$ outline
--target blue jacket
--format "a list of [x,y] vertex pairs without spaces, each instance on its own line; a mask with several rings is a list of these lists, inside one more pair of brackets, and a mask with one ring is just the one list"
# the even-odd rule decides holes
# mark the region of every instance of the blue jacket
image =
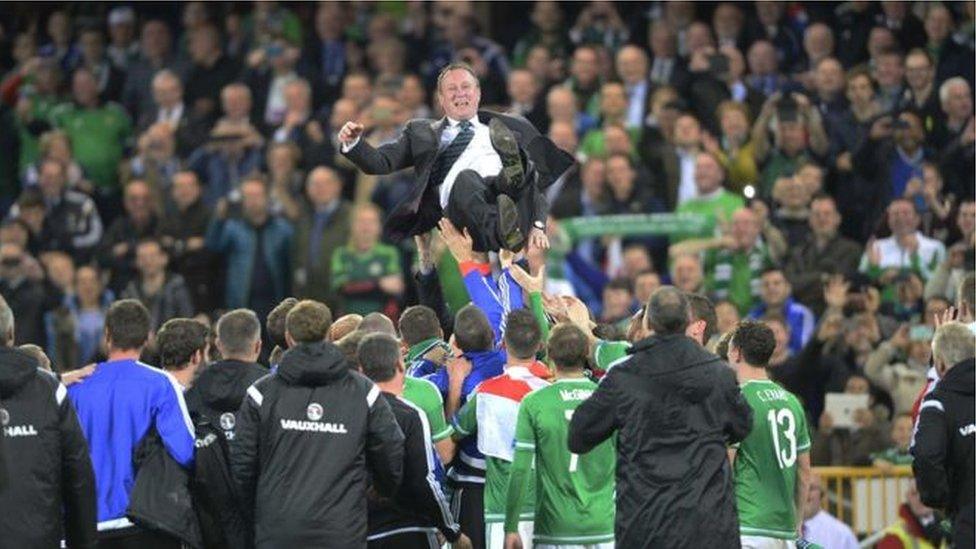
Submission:
[[169,454],[184,467],[192,466],[194,458],[194,429],[184,401],[181,388],[173,377],[165,372],[134,360],[118,360],[98,364],[93,374],[85,380],[68,388],[68,394],[77,412],[78,419],[87,440],[95,473],[99,529],[125,526],[124,518],[134,480],[133,451],[152,426],[156,428]]
[[[463,353],[463,356],[471,362],[472,368],[462,385],[460,405],[463,406],[476,387],[484,381],[502,374],[508,356],[502,351],[498,350]],[[448,473],[449,478],[460,481],[480,483],[484,483],[485,467],[484,455],[477,449],[477,436],[468,436],[459,442],[458,460]],[[449,378],[446,368],[441,368],[425,378],[435,384],[446,399],[449,387]]]
[[[816,328],[816,322],[813,314],[805,305],[795,302],[791,296],[785,302],[780,312],[787,323],[790,331],[789,349],[792,355],[799,354],[803,347],[809,340]],[[759,304],[747,316],[752,319],[758,319],[766,315],[767,309],[766,304]]]
[[[231,309],[247,307],[250,295],[254,257],[257,246],[255,228],[243,219],[234,218],[225,220],[214,219],[208,228],[206,236],[206,246],[213,251],[226,255],[226,265],[225,307]],[[293,226],[281,217],[273,216],[268,218],[262,234],[264,257],[273,281],[275,301],[279,302],[287,295],[290,276],[290,249],[293,232]]]

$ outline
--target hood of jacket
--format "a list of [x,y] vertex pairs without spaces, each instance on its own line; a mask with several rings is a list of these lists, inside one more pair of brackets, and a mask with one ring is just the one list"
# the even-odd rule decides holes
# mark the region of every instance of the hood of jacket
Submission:
[[954,365],[938,383],[938,387],[944,390],[964,395],[973,396],[976,391],[973,386],[976,385],[976,359],[970,358]]
[[696,342],[683,334],[670,334],[666,335],[653,335],[635,343],[628,351],[636,357],[633,363],[642,367],[641,373],[650,377],[650,383],[659,383],[681,393],[689,402],[701,402],[712,392],[714,385],[708,378],[708,372],[698,367],[709,364],[721,364],[721,359],[707,351]]
[[210,365],[195,382],[191,391],[196,391],[202,402],[208,407],[221,412],[235,412],[239,409],[248,387],[257,379],[256,369],[262,367],[256,364],[235,360],[223,360]]
[[38,364],[35,358],[21,350],[10,348],[0,348],[0,398],[5,398],[15,393],[34,376],[38,368]]
[[289,384],[308,386],[318,386],[330,384],[349,374],[349,366],[343,353],[333,344],[325,341],[313,343],[301,343],[288,350],[282,357],[276,374]]

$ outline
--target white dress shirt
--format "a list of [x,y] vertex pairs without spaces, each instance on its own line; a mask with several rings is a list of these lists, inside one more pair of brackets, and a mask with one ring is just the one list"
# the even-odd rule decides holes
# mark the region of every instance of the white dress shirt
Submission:
[[160,107],[158,110],[157,118],[156,122],[167,122],[174,128],[178,127],[184,110],[184,104],[180,101],[176,106],[166,109]]
[[825,548],[836,549],[856,549],[860,547],[856,537],[848,526],[822,509],[803,524],[803,530],[804,538]]
[[677,202],[677,206],[691,199],[696,198],[698,194],[697,187],[695,180],[695,165],[697,157],[697,151],[686,152],[681,149],[675,149],[679,160],[680,175]]
[[[478,173],[483,177],[496,176],[501,172],[502,166],[501,158],[491,144],[488,126],[475,117],[470,120],[475,133],[473,138],[448,172],[440,188],[440,202],[442,209],[447,207],[450,192],[459,173],[464,170],[471,169]],[[443,151],[460,132],[459,122],[447,117],[441,137],[439,151]]]
[[646,80],[643,80],[636,84],[628,86],[626,90],[628,95],[627,127],[631,128],[636,127],[642,127],[644,120],[644,115],[649,84]]

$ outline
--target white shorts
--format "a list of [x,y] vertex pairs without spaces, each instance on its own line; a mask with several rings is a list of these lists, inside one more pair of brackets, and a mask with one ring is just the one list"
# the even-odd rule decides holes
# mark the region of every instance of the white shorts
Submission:
[[[488,522],[486,525],[486,534],[485,543],[487,549],[504,549],[505,535],[504,522]],[[533,547],[534,521],[519,521],[518,530],[521,537],[524,549],[530,549]]]
[[796,549],[796,541],[769,537],[745,535],[740,536],[742,549]]

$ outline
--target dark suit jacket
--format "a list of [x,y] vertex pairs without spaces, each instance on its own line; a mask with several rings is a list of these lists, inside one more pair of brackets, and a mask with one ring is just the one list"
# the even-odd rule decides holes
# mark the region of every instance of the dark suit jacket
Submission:
[[[208,121],[194,118],[190,114],[188,107],[184,104],[184,109],[175,129],[176,149],[178,156],[185,159],[208,139],[210,127]],[[140,135],[156,123],[159,115],[159,109],[156,105],[141,114],[137,122],[137,130]]]
[[[415,119],[408,122],[399,138],[393,142],[375,149],[362,139],[345,155],[364,172],[371,175],[384,175],[413,166],[417,182],[408,195],[390,213],[384,225],[384,235],[393,242],[434,229],[442,215],[437,189],[428,185],[431,171],[437,155],[441,136],[446,120]],[[573,157],[557,147],[523,118],[486,111],[478,111],[479,120],[486,123],[493,118],[498,118],[513,132],[520,146],[525,152],[532,166],[528,171],[530,183],[519,202],[520,217],[524,229],[525,221],[544,220],[546,205],[540,191],[550,185],[574,164]],[[532,219],[526,219],[526,210],[533,210]]]

